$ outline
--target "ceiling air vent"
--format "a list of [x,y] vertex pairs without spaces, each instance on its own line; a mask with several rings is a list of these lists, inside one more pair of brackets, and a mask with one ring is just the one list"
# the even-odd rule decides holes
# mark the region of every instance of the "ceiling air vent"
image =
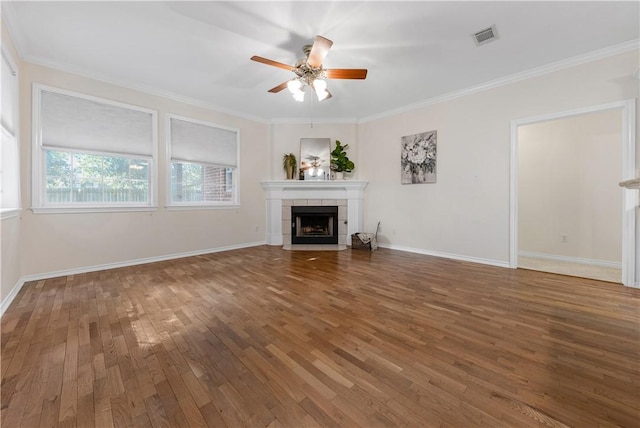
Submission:
[[480,46],[490,42],[498,38],[495,26],[491,26],[474,34],[474,38],[476,45]]

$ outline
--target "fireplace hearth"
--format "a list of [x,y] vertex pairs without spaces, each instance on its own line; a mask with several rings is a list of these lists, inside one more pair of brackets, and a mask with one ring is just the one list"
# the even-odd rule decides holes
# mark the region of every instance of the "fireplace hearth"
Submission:
[[291,244],[304,244],[311,245],[316,244],[320,245],[331,244],[338,244],[338,206],[291,206]]

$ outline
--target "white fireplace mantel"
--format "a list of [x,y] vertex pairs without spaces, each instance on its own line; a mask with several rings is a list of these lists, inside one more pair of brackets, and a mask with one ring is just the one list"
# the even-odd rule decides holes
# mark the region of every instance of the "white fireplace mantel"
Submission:
[[347,236],[362,231],[363,221],[363,205],[364,191],[368,183],[367,181],[344,180],[324,181],[294,180],[270,180],[260,182],[265,192],[266,202],[267,228],[266,238],[268,245],[283,245],[282,216],[282,200],[300,200],[304,199],[325,200],[329,199],[334,200],[347,199]]

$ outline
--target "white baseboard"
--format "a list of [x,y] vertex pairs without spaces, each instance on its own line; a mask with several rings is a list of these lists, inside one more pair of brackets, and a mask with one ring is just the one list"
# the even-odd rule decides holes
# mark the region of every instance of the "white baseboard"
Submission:
[[58,277],[98,271],[157,262],[200,255],[265,245],[266,241],[255,242],[193,251],[153,257],[131,260],[120,262],[89,266],[64,270],[36,274],[23,276],[4,299],[0,305],[0,316],[3,315],[15,298],[25,283]]
[[383,248],[414,253],[438,257],[482,264],[500,267],[509,268],[509,262],[505,262],[496,260],[480,258],[440,252],[408,247],[400,246],[389,244],[384,244],[378,243],[379,247]]
[[518,251],[518,257],[526,257],[538,259],[548,260],[581,264],[601,267],[605,267],[621,269],[622,267],[622,262],[615,262],[592,259],[580,258],[567,256],[555,255],[543,253],[532,252],[522,251]]
[[20,278],[16,284],[5,298],[0,305],[0,318],[13,301],[23,286],[25,282],[24,278]]

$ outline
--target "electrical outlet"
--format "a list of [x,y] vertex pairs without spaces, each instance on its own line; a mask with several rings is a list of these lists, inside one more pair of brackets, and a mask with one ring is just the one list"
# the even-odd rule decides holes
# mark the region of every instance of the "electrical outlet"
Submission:
[[566,234],[561,234],[561,242],[565,243],[568,242],[568,235]]

